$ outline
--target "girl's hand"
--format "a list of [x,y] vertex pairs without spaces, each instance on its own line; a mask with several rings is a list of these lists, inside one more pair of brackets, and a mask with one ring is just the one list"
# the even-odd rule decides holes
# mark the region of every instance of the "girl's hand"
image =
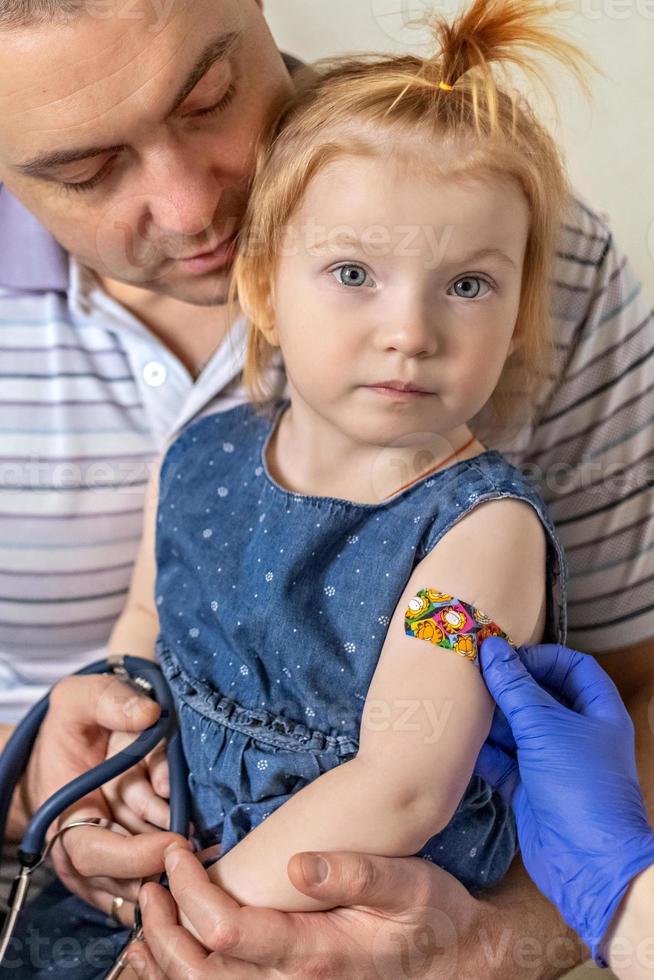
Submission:
[[[169,795],[169,775],[164,743],[162,742],[145,758],[119,777],[104,785],[102,792],[112,812],[114,820],[133,835],[168,829],[170,816],[168,803]],[[114,732],[109,739],[107,759],[132,744],[135,739],[134,733]]]

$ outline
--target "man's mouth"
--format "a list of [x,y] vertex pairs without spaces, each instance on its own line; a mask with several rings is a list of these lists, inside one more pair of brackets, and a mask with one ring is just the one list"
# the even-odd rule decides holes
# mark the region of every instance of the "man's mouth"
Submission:
[[200,273],[214,271],[230,264],[236,250],[238,232],[235,232],[212,249],[193,254],[189,257],[176,259],[176,264],[187,273]]

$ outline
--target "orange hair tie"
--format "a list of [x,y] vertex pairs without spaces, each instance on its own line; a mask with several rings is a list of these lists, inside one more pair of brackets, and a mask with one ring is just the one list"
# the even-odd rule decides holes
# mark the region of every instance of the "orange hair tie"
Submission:
[[450,92],[454,90],[454,86],[450,85],[443,81],[439,81],[439,88],[444,91],[449,92]]

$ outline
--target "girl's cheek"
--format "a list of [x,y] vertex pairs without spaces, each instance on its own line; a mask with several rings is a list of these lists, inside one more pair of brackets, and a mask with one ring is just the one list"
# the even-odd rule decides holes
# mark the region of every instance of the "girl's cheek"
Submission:
[[446,378],[450,387],[455,386],[467,391],[473,387],[477,388],[484,387],[485,382],[493,383],[493,375],[502,369],[505,360],[498,354],[497,346],[480,343],[460,347],[456,352],[452,351],[452,358],[446,367]]

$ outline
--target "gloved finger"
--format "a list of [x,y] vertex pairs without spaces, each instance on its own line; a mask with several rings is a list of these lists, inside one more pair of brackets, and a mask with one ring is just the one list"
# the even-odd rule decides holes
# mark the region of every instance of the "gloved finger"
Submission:
[[510,756],[515,756],[517,748],[511,728],[503,712],[496,706],[490,731],[486,741],[490,744],[498,747]]
[[560,645],[540,645],[519,650],[519,654],[525,666],[534,679],[563,694],[571,709],[585,715],[617,723],[625,723],[628,714],[616,686],[594,657]]
[[148,756],[146,761],[151,784],[156,794],[162,798],[168,799],[170,794],[169,771],[165,745],[163,743]]
[[515,649],[501,637],[489,637],[482,642],[480,653],[480,659],[484,680],[493,698],[511,724],[515,713],[528,708],[557,706],[555,699],[538,684],[527,670]]
[[520,782],[519,770],[516,761],[508,755],[499,747],[486,743],[481,750],[475,765],[475,772],[495,789],[507,803],[511,804]]

